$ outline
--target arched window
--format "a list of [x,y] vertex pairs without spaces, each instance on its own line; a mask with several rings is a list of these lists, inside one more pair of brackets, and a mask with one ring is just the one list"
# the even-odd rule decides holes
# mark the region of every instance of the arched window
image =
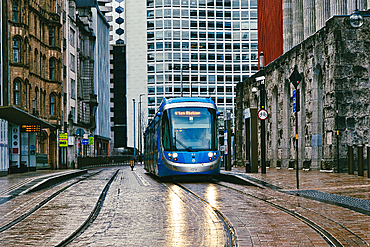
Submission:
[[19,39],[15,38],[13,40],[13,62],[15,63],[19,63],[20,61],[20,52],[19,54],[20,48],[20,43]]
[[16,105],[20,105],[20,101],[21,83],[19,80],[15,80],[13,84],[13,104]]
[[54,94],[50,94],[50,115],[55,115],[55,99],[56,101],[55,96]]
[[12,18],[13,16],[12,20],[15,22],[19,22],[19,7],[18,2],[15,1],[12,6],[12,15],[13,13]]
[[50,80],[54,80],[55,78],[54,79],[55,71],[55,61],[52,57],[49,61],[49,78]]

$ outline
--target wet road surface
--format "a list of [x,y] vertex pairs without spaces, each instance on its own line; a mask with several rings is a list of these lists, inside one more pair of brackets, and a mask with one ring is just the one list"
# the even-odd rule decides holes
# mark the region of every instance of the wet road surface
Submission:
[[176,184],[167,182],[163,183],[145,173],[143,167],[139,166],[133,171],[128,167],[107,168],[100,170],[89,171],[90,176],[84,180],[74,179],[45,190],[19,196],[0,204],[0,228],[31,209],[57,191],[62,190],[60,194],[48,202],[26,218],[8,229],[0,232],[0,246],[56,246],[73,233],[88,219],[98,200],[101,193],[114,174],[118,171],[110,186],[98,215],[88,227],[67,246],[222,246],[228,246],[227,230],[224,223],[214,209],[219,210],[232,225],[236,233],[237,246],[329,246],[322,236],[299,218],[283,212],[272,205],[278,205],[313,221],[326,230],[344,246],[367,246],[370,242],[369,216],[349,209],[273,190],[250,186],[232,184],[224,182],[197,182],[180,184],[203,199],[205,203]]

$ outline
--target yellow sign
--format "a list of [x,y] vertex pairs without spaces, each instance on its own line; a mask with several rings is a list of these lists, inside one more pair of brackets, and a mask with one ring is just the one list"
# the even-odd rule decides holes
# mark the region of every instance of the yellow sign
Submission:
[[88,138],[89,142],[89,145],[94,145],[94,137],[93,136],[89,136]]
[[59,133],[59,147],[68,147],[68,133]]

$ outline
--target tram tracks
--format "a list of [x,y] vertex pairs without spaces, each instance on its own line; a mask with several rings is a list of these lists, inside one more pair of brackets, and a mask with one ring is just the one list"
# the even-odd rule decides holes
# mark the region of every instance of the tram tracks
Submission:
[[[217,185],[233,191],[239,194],[253,199],[264,203],[272,207],[293,217],[306,225],[312,229],[316,232],[326,241],[329,246],[341,247],[344,246],[342,243],[327,230],[325,229],[313,220],[306,217],[298,213],[291,209],[277,204],[266,199],[262,197],[250,194],[238,189],[222,184],[214,182],[213,184]],[[233,225],[227,218],[220,210],[213,206],[205,199],[199,195],[195,192],[181,184],[175,183],[178,186],[187,192],[191,194],[204,203],[210,207],[220,218],[224,222],[227,233],[229,237],[229,242],[227,246],[231,246],[233,247],[238,245],[237,237],[237,233],[234,228]]]
[[[58,244],[55,246],[65,246],[72,242],[76,238],[84,232],[94,221],[97,217],[100,211],[103,206],[105,198],[108,192],[110,186],[113,181],[119,172],[119,168],[110,178],[106,184],[99,197],[97,202],[96,202],[95,206],[86,220],[70,235]],[[79,178],[53,193],[49,196],[36,204],[36,205],[26,212],[8,223],[0,228],[0,233],[1,233],[7,230],[23,221],[28,217],[33,214],[41,208],[46,204],[51,201],[63,192],[75,185],[87,179],[95,176],[102,172],[101,170],[86,176]]]

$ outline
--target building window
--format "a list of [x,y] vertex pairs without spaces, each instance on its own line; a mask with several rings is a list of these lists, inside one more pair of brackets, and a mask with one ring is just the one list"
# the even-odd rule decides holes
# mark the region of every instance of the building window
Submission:
[[20,105],[20,88],[21,84],[19,80],[15,80],[13,86],[13,100],[14,105]]
[[15,22],[19,22],[19,6],[17,2],[14,2],[12,8],[13,15],[13,19],[11,19]]
[[53,30],[49,30],[49,46],[54,46],[54,31]]
[[75,44],[75,31],[72,29],[70,29],[70,42],[71,46],[73,46],[74,48]]
[[55,115],[55,95],[51,94],[50,97],[50,115]]
[[14,38],[13,41],[13,62],[15,63],[19,63],[20,61],[20,56],[19,51],[20,43],[18,39],[16,38]]
[[54,79],[55,64],[55,60],[51,58],[49,61],[49,78],[50,80],[54,80],[55,78]]
[[75,91],[76,93],[75,88],[76,84],[74,79],[71,79],[71,98],[74,99],[76,98],[76,94]]
[[75,71],[75,57],[72,53],[71,56],[71,60],[70,67],[72,68],[69,68],[73,71]]

